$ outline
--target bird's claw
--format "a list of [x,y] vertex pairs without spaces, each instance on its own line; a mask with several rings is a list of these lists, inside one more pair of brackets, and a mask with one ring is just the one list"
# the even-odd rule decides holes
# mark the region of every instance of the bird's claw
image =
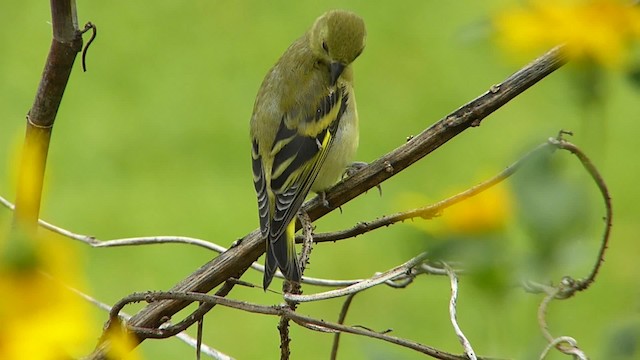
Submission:
[[331,209],[331,207],[327,199],[326,198],[326,193],[327,192],[323,191],[319,193],[320,199],[321,202],[324,207],[328,209]]
[[344,172],[342,178],[348,177],[352,176],[360,170],[368,166],[368,163],[364,162],[356,161],[347,166],[347,167]]

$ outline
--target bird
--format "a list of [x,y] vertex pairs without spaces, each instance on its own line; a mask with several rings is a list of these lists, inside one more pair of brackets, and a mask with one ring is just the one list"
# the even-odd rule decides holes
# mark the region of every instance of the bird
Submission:
[[353,74],[352,63],[365,49],[366,31],[363,19],[354,13],[346,10],[330,10],[317,18],[309,29],[289,46],[277,62],[267,73],[258,91],[250,121],[250,131],[253,181],[257,197],[261,235],[266,243],[265,270],[263,280],[263,290],[268,288],[278,267],[288,281],[299,283],[301,279],[301,271],[295,248],[295,228],[297,215],[305,199],[311,191],[321,194],[340,179],[354,156],[359,143],[357,110],[353,86]]

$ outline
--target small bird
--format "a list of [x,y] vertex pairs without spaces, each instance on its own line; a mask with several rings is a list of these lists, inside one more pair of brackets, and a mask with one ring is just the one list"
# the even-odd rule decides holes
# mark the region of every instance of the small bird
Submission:
[[304,35],[293,42],[267,74],[258,92],[250,122],[250,132],[252,144],[252,164],[254,185],[257,194],[261,233],[266,242],[265,270],[262,288],[267,289],[278,267],[288,281],[299,282],[301,278],[301,271],[295,249],[295,220],[300,207],[310,191],[321,193],[335,183],[344,172],[355,154],[358,144],[358,119],[353,88],[353,74],[351,63],[364,51],[366,36],[364,21],[356,14],[341,10],[331,10],[317,18],[312,26]]

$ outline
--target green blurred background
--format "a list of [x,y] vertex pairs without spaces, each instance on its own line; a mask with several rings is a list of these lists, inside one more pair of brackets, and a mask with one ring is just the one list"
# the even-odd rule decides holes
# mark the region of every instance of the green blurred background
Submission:
[[[256,204],[251,180],[248,129],[254,98],[264,75],[290,43],[304,32],[318,15],[331,8],[352,9],[365,19],[368,32],[367,49],[355,64],[356,88],[361,124],[361,143],[357,160],[370,161],[398,146],[462,104],[480,94],[525,64],[507,60],[492,40],[490,17],[512,1],[406,2],[326,1],[321,3],[246,1],[199,1],[78,2],[79,22],[93,21],[100,31],[87,56],[88,72],[83,74],[78,59],[59,112],[51,145],[42,217],[66,229],[104,239],[152,235],[180,235],[202,238],[226,246],[258,226]],[[591,155],[611,188],[615,214],[611,247],[597,283],[571,300],[551,303],[549,319],[552,334],[573,336],[592,358],[624,358],[612,350],[638,345],[640,293],[638,286],[640,171],[635,155],[640,115],[637,89],[620,73],[599,74],[604,96],[584,103],[580,69],[566,67],[557,72],[498,111],[478,128],[471,129],[383,185],[384,197],[371,191],[317,222],[317,231],[335,230],[404,209],[407,197],[437,200],[487,178],[562,128],[576,132],[572,140]],[[32,103],[51,38],[48,2],[23,1],[0,4],[0,170],[0,195],[13,199],[15,158],[24,132],[24,117]],[[536,326],[536,308],[542,297],[514,289],[499,291],[461,278],[458,320],[478,353],[500,357],[536,358],[545,344]],[[346,322],[378,330],[393,329],[393,334],[457,353],[461,351],[448,319],[449,282],[444,278],[425,276],[403,291],[380,287],[356,296]],[[159,245],[131,248],[93,249],[77,244],[88,277],[89,293],[109,304],[134,291],[167,289],[216,255],[202,249],[183,245]],[[406,223],[346,241],[316,245],[307,275],[330,278],[361,278],[397,265],[432,245],[431,237]],[[598,193],[576,161],[563,153],[553,158],[567,189],[581,189],[573,196],[541,197],[554,210],[579,211],[580,218],[568,220],[576,230],[554,242],[548,278],[557,282],[562,275],[584,276],[593,262],[604,214]],[[278,359],[277,319],[218,307],[205,318],[204,342],[238,359]],[[341,342],[340,359],[422,359],[418,353],[367,338],[345,335]],[[508,258],[510,272],[535,241],[515,215],[495,251],[474,253],[483,257]],[[332,336],[292,326],[293,359],[324,359],[329,357]],[[176,340],[145,341],[141,347],[147,359],[193,359],[192,350]],[[337,319],[342,299],[299,306],[301,313],[328,320]],[[230,297],[265,304],[280,303],[281,296],[256,289],[236,288]],[[250,270],[242,279],[259,285],[262,275]],[[107,315],[96,310],[96,336]],[[0,208],[0,217],[9,218],[10,212]],[[322,290],[307,286],[306,293]],[[526,192],[526,183],[514,192]]]

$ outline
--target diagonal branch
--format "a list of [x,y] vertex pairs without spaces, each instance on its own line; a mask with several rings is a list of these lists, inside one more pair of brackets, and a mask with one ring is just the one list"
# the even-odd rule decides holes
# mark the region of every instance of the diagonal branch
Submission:
[[[317,219],[398,173],[430,153],[469,127],[479,126],[482,120],[508,102],[562,66],[567,61],[560,53],[561,47],[556,47],[512,75],[477,98],[459,108],[398,148],[380,158],[330,189],[326,194],[326,199],[334,208],[329,209],[317,198],[310,201],[303,206],[303,211],[307,213],[312,221]],[[243,238],[238,244],[202,266],[170,290],[176,292],[208,292],[231,277],[239,278],[265,250],[259,230],[255,230]],[[132,318],[129,324],[141,327],[159,327],[165,317],[170,317],[188,305],[190,301],[169,300],[151,303]],[[103,341],[88,359],[105,359],[105,355],[110,345]]]

